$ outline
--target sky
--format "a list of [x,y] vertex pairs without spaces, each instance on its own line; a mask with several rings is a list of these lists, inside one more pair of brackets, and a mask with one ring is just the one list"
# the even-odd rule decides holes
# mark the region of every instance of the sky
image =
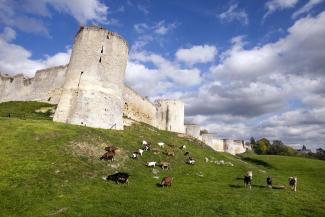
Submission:
[[151,99],[164,98],[178,99],[185,102],[186,123],[197,124],[222,138],[244,139],[265,137],[271,140],[279,139],[288,144],[305,144],[310,147],[325,147],[325,0],[232,0],[228,1],[214,0],[55,0],[0,0],[0,73],[12,75],[22,73],[29,77],[33,76],[36,70],[68,63],[75,34],[81,25],[99,25],[118,33],[128,41],[129,55],[126,73],[126,83],[143,95]]

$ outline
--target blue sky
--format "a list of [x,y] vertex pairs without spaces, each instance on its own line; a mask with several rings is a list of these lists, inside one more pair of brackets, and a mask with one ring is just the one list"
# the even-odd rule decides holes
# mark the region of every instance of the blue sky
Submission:
[[223,138],[240,138],[247,139],[251,136],[282,140],[291,144],[305,143],[316,146],[325,145],[325,90],[323,86],[325,79],[325,0],[270,0],[266,1],[254,0],[239,1],[155,0],[24,0],[0,0],[0,72],[12,75],[19,73],[31,76],[39,69],[68,63],[74,37],[80,25],[101,25],[123,36],[129,42],[129,59],[126,75],[126,82],[143,95],[147,95],[152,99],[160,97],[182,99],[186,105],[186,122],[199,124]]

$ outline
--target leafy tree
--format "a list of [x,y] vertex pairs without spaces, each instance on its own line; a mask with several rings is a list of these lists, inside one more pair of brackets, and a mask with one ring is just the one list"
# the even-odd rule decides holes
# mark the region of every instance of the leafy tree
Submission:
[[253,150],[258,154],[267,154],[268,149],[270,145],[270,141],[265,138],[263,138],[259,140],[255,143],[256,144],[252,146]]

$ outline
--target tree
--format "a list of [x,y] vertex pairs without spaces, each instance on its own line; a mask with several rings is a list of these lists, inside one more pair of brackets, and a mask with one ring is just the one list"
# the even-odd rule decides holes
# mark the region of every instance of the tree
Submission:
[[261,138],[263,139],[258,140],[252,147],[255,153],[260,154],[267,154],[268,149],[270,145],[270,141],[265,138]]

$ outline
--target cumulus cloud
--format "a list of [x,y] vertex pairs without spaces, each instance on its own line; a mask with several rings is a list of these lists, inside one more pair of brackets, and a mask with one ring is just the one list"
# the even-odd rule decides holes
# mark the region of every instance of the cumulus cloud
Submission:
[[36,60],[31,58],[33,54],[28,50],[21,46],[13,43],[10,41],[14,40],[15,32],[11,29],[7,27],[4,32],[0,34],[0,72],[12,75],[18,74],[22,73],[28,76],[32,77],[37,70],[55,66],[67,64],[70,58],[71,50],[67,48],[66,52],[60,52],[53,55],[45,55],[44,58]]
[[267,11],[263,18],[265,18],[273,13],[278,10],[288,9],[289,8],[293,8],[298,2],[298,0],[270,0],[265,3],[265,7],[267,8]]
[[217,54],[217,50],[215,46],[209,45],[196,45],[192,47],[187,49],[183,48],[177,50],[176,55],[177,60],[181,61],[190,65],[192,65],[198,63],[206,63],[214,61]]
[[265,137],[272,139],[281,139],[289,143],[324,144],[325,138],[324,130],[325,100],[325,89],[323,84],[325,80],[325,67],[324,62],[325,56],[323,38],[325,38],[325,11],[314,17],[306,17],[296,21],[287,31],[287,35],[275,42],[253,47],[248,49],[245,48],[245,42],[242,36],[232,39],[232,47],[220,54],[220,62],[210,68],[210,74],[206,76],[199,90],[184,94],[180,98],[186,102],[186,109],[187,118],[192,122],[197,122],[221,137],[227,138],[242,138],[249,139],[250,136]]
[[294,18],[296,18],[301,15],[307,13],[317,5],[323,2],[325,0],[309,0],[305,5],[295,12],[292,16]]
[[[130,53],[129,60],[126,72],[126,80],[129,85],[142,94],[152,97],[165,94],[169,91],[173,92],[181,89],[193,86],[199,85],[202,79],[201,75],[201,71],[197,68],[189,67],[191,68],[184,68],[180,66],[175,62],[168,60],[160,55],[154,53],[143,51],[139,51]],[[148,65],[152,65],[149,69]]]
[[237,21],[245,25],[247,25],[249,22],[248,15],[245,10],[241,9],[238,8],[238,4],[233,4],[225,11],[219,14],[217,14],[217,18],[223,22],[227,22]]
[[167,23],[163,20],[159,22],[154,26],[154,32],[157,34],[161,35],[165,35],[171,31],[176,28],[176,23]]
[[20,1],[2,0],[0,3],[0,23],[12,27],[17,28],[23,31],[49,35],[46,24],[39,18],[42,17],[51,18],[52,14],[51,11],[54,10],[58,12],[68,14],[75,18],[80,24],[86,24],[90,22],[110,24],[110,25],[114,25],[118,23],[117,20],[111,19],[112,20],[107,19],[108,7],[103,3],[99,0],[85,0],[81,1],[77,0],[25,0]]

